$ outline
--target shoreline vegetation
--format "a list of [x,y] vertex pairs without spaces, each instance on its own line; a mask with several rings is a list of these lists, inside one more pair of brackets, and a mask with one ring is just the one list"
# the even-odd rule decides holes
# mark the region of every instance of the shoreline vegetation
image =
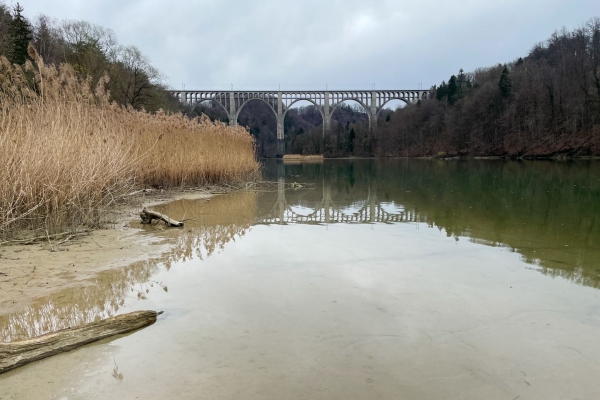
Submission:
[[163,188],[237,183],[255,179],[259,171],[259,164],[254,155],[254,140],[243,127],[231,127],[205,117],[191,119],[181,114],[151,113],[112,103],[105,86],[110,78],[106,74],[93,86],[90,78],[79,78],[70,64],[46,65],[32,45],[28,47],[29,56],[34,62],[27,60],[23,67],[10,63],[4,56],[0,57],[0,146],[3,150],[0,154],[0,238],[7,239],[24,230],[32,231],[41,236],[83,227],[94,228],[101,226],[104,212],[112,207],[128,193],[139,188],[150,187]]

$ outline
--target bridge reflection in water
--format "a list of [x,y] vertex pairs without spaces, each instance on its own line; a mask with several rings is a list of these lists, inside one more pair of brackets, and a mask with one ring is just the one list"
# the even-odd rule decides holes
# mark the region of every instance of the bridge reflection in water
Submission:
[[295,189],[290,184],[286,185],[285,177],[278,177],[277,200],[271,211],[264,215],[256,217],[255,224],[278,224],[283,225],[292,223],[299,224],[359,223],[387,223],[410,222],[419,222],[424,220],[417,212],[403,209],[396,212],[387,211],[377,197],[376,187],[369,187],[367,199],[359,204],[359,209],[353,212],[351,207],[336,205],[332,198],[330,185],[323,183],[323,193],[322,200],[313,208],[312,212],[304,214],[295,211],[293,206],[286,201],[286,190]]

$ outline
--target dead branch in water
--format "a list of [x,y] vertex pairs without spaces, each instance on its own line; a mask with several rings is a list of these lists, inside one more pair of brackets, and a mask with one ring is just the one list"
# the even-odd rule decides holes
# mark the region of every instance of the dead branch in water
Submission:
[[142,218],[142,223],[147,224],[152,224],[152,220],[161,220],[165,222],[168,226],[175,227],[181,227],[185,224],[181,221],[177,221],[165,215],[155,211],[149,210],[147,208],[143,208],[142,212],[140,214],[141,220]]
[[161,312],[151,311],[136,311],[84,325],[80,327],[68,328],[26,340],[7,343],[0,343],[0,374],[41,359],[77,348],[92,342],[145,327],[154,323]]

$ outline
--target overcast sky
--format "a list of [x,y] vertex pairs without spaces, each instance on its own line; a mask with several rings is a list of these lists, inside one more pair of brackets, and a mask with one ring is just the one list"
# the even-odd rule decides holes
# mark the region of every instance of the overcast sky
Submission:
[[505,0],[501,1],[477,0],[243,0],[19,0],[30,19],[41,13],[60,19],[81,19],[113,29],[121,44],[137,46],[166,77],[170,86],[179,90],[184,82],[186,89],[229,89],[232,83],[236,89],[276,89],[280,83],[282,90],[335,88],[370,89],[373,83],[380,89],[414,89],[421,83],[425,89],[446,79],[461,68],[468,70],[513,60],[526,54],[534,43],[544,40],[555,30],[564,26],[571,29],[600,14],[600,0]]

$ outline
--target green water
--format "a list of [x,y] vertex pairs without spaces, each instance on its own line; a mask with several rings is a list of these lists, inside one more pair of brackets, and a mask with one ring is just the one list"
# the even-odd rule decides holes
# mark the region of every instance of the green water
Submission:
[[[429,160],[333,160],[318,164],[288,164],[269,162],[265,164],[265,176],[272,181],[283,177],[286,182],[307,182],[314,191],[286,191],[287,204],[317,207],[323,197],[322,192],[329,189],[336,205],[346,207],[366,201],[375,192],[378,203],[400,206],[418,213],[420,221],[430,227],[438,229],[457,240],[468,240],[490,246],[504,246],[522,255],[524,261],[538,268],[545,274],[562,277],[584,285],[598,287],[600,280],[600,162],[522,162],[494,160],[445,161]],[[271,205],[268,199],[261,199],[258,204],[266,209]]]

